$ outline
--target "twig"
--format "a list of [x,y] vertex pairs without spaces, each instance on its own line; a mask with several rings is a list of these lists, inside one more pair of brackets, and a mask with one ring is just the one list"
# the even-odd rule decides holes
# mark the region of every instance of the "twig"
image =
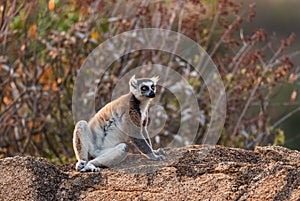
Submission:
[[300,111],[300,107],[297,107],[297,108],[293,110],[281,118],[272,125],[271,128],[275,128],[277,127],[286,120],[293,115],[299,111]]
[[0,115],[0,121],[1,123],[4,117],[4,114],[9,110],[16,104],[20,101],[18,100],[21,99],[27,92],[27,90],[26,90],[22,92],[15,100],[2,111]]
[[220,11],[218,10],[215,15],[214,18],[212,25],[210,28],[209,34],[207,38],[207,40],[205,44],[204,49],[207,50],[209,43],[213,34],[218,21],[220,15]]
[[261,58],[262,57],[258,57],[264,69],[261,76],[257,79],[257,82],[252,90],[250,95],[242,111],[241,115],[240,115],[238,120],[233,131],[232,136],[234,136],[236,135],[243,117],[244,117],[247,110],[248,109],[253,98],[262,80],[262,78],[265,74],[267,71],[267,67],[266,65]]

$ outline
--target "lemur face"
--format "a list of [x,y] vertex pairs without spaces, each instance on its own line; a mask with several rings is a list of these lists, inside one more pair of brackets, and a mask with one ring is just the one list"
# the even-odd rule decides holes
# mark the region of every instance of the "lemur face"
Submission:
[[134,74],[134,76],[129,80],[130,90],[134,95],[137,99],[148,98],[153,98],[155,97],[156,89],[156,85],[159,78],[158,77],[148,78],[136,79]]
[[140,93],[144,96],[150,98],[154,98],[155,96],[155,86],[153,82],[151,81],[145,81],[147,82],[142,82],[140,85]]

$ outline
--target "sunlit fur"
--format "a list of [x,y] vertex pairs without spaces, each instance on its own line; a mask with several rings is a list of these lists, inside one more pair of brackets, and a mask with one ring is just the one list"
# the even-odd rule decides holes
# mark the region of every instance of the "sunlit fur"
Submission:
[[[129,80],[130,92],[111,102],[106,105],[91,118],[89,122],[83,120],[78,122],[75,127],[73,137],[73,145],[76,157],[78,161],[76,165],[76,169],[83,172],[88,171],[100,171],[99,166],[111,166],[119,163],[126,157],[128,150],[128,141],[130,140],[140,151],[142,153],[152,160],[164,160],[165,158],[163,152],[153,150],[144,136],[145,129],[143,126],[147,117],[149,104],[156,92],[156,85],[159,78],[157,77],[138,79],[134,76]],[[149,91],[145,90],[141,90],[141,86],[146,86]],[[94,158],[88,162],[89,157]]]

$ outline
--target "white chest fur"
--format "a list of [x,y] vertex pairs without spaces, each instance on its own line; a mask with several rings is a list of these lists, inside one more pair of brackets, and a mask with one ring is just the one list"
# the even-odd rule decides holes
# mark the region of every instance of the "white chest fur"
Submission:
[[148,109],[150,101],[148,101],[142,104],[140,104],[141,119],[142,122],[145,120],[148,114]]

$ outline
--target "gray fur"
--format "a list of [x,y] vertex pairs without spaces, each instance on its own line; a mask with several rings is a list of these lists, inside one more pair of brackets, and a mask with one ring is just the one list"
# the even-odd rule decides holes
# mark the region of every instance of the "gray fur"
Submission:
[[[128,94],[122,96],[103,107],[89,122],[83,120],[78,122],[75,127],[73,135],[73,145],[76,157],[78,162],[76,164],[76,170],[83,172],[90,171],[96,172],[100,171],[99,167],[104,166],[111,167],[121,162],[126,158],[128,151],[128,146],[127,144],[129,140],[139,149],[141,153],[153,160],[164,160],[165,156],[164,152],[153,150],[150,140],[148,141],[149,136],[145,137],[146,126],[145,121],[147,119],[149,103],[155,95],[156,91],[155,86],[158,80],[158,77],[147,79],[136,79],[134,75],[129,81],[130,91]],[[93,159],[89,161],[89,156]],[[142,89],[143,85],[146,87]]]

